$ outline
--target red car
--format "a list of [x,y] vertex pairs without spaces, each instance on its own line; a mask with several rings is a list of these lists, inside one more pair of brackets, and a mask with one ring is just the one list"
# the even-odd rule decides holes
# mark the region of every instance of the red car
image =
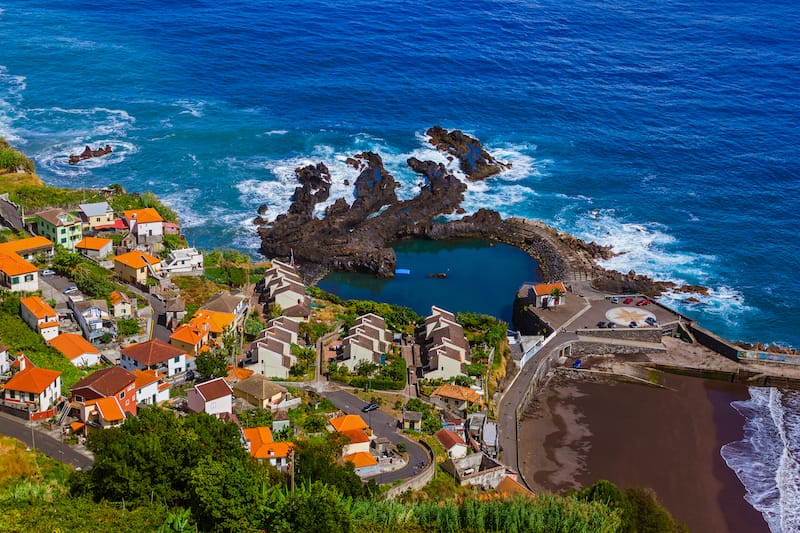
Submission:
[[629,297],[623,301],[624,304],[628,304],[632,303],[633,299]]
[[643,299],[636,303],[637,306],[644,306],[649,304],[650,303],[649,300],[645,299]]

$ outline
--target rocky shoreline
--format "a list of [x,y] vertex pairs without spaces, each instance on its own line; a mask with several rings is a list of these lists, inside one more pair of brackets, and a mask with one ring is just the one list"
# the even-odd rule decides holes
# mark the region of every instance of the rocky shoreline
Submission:
[[[418,195],[410,200],[399,201],[395,191],[401,186],[384,167],[380,154],[364,152],[347,159],[348,163],[361,171],[355,182],[355,198],[350,206],[342,197],[328,207],[321,218],[314,216],[315,206],[330,197],[331,178],[327,168],[321,163],[296,169],[299,186],[295,189],[289,210],[270,223],[263,217],[269,206],[262,205],[255,221],[261,241],[260,251],[267,257],[292,258],[299,264],[306,283],[314,284],[331,271],[365,272],[380,277],[393,277],[397,259],[390,245],[400,240],[411,238],[438,240],[469,238],[481,238],[518,247],[538,261],[546,281],[589,281],[600,290],[617,293],[636,292],[654,297],[675,287],[674,283],[654,280],[631,271],[626,274],[605,270],[596,261],[614,256],[610,247],[585,241],[540,222],[518,218],[503,219],[495,210],[483,209],[457,220],[441,221],[441,216],[464,213],[461,206],[467,186],[439,163],[409,158],[406,163],[426,181],[421,183]],[[457,157],[465,174],[472,181],[484,179],[511,167],[490,155],[477,140],[457,130],[450,132],[436,126],[427,131],[431,143],[450,157]]]

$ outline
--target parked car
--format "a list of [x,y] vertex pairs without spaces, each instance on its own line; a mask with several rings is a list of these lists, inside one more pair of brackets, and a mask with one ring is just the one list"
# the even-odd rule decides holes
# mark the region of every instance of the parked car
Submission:
[[649,305],[649,300],[645,298],[636,303],[637,306],[642,306]]
[[55,275],[55,271],[51,269],[45,269],[41,271],[41,275],[44,276],[50,276]]
[[74,294],[79,292],[79,289],[74,285],[70,285],[62,291],[64,295],[65,294]]
[[629,304],[633,302],[633,298],[629,297],[627,298],[625,298],[623,302],[625,304]]
[[637,328],[638,326],[637,322],[636,321],[632,321],[629,323],[629,327],[632,328]]
[[658,325],[657,320],[653,317],[647,317],[645,320],[645,322],[649,325],[654,327]]
[[614,328],[616,327],[616,323],[612,321],[607,324],[607,328]]
[[597,327],[600,328],[606,328],[606,322],[602,321],[601,321],[597,323]]
[[611,299],[612,303],[616,303],[615,304],[619,303],[620,299],[619,297],[612,297]]
[[361,410],[366,413],[375,410],[379,408],[379,404],[375,402],[371,402],[363,407]]

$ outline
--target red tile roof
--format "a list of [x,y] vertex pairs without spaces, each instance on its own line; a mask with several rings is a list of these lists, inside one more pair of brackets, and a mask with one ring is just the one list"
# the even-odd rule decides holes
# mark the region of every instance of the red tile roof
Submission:
[[122,349],[121,353],[145,366],[149,366],[164,362],[170,359],[181,355],[185,355],[185,351],[170,345],[159,339],[155,339],[147,342],[131,345]]
[[435,437],[439,440],[446,450],[449,450],[458,444],[465,445],[464,440],[457,434],[451,431],[446,429],[442,429],[435,433]]
[[232,395],[232,390],[223,377],[215,379],[195,386],[195,389],[199,392],[206,402]]
[[130,372],[118,366],[101,369],[83,378],[70,388],[70,393],[85,388],[90,389],[104,397],[114,396],[136,381],[136,376]]
[[448,384],[444,384],[437,388],[430,396],[437,396],[459,400],[467,401],[471,403],[479,403],[481,400],[480,395],[475,391],[469,388]]

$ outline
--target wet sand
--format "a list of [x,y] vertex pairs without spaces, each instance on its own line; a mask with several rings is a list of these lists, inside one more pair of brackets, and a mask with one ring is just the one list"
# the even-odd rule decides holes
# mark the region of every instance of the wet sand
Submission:
[[540,392],[520,426],[520,465],[527,481],[537,490],[559,491],[589,485],[600,479],[608,479],[623,487],[650,487],[673,516],[696,532],[768,532],[766,521],[744,499],[745,491],[734,472],[727,467],[719,452],[722,445],[742,438],[742,418],[730,405],[731,401],[749,398],[746,387],[727,383],[665,374],[663,384],[675,390],[667,390],[633,384],[592,382],[560,379],[554,380]]

